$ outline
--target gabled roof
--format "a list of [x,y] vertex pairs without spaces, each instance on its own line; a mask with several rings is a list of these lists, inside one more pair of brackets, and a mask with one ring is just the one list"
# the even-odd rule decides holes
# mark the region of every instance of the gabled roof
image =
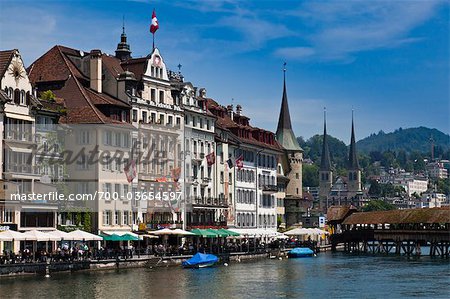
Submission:
[[357,211],[356,207],[352,205],[348,205],[346,206],[330,206],[327,211],[327,221],[330,222],[337,222],[342,221],[352,213]]
[[278,141],[284,149],[294,151],[303,151],[298,142],[292,129],[291,119],[289,111],[287,95],[286,86],[286,81],[284,77],[283,94],[282,101],[277,129],[276,133],[276,137]]
[[[61,122],[70,123],[90,123],[94,124],[101,123],[121,123],[103,114],[95,105],[113,105],[123,109],[129,109],[131,105],[104,93],[97,93],[86,86],[90,80],[77,67],[70,57],[76,57],[81,59],[84,55],[82,51],[77,50],[62,46],[57,45],[35,61],[29,68],[29,76],[31,81],[35,84],[42,82],[64,81],[62,89],[53,90],[56,96],[63,99],[67,110],[66,116],[61,118]],[[109,58],[109,56],[103,55],[101,59],[105,58],[105,65],[106,69],[114,74],[115,70],[120,69],[120,64]]]
[[407,209],[403,210],[377,211],[371,212],[361,212],[353,214],[344,220],[343,224],[426,224],[450,224],[450,207],[442,207],[440,208]]
[[6,50],[4,51],[0,51],[0,81],[3,76],[8,68],[11,62],[14,52],[18,50]]
[[150,58],[146,57],[141,57],[143,58],[133,58],[125,61],[121,63],[121,66],[123,70],[127,70],[132,72],[134,73],[137,80],[140,81],[142,77],[146,70],[147,60]]

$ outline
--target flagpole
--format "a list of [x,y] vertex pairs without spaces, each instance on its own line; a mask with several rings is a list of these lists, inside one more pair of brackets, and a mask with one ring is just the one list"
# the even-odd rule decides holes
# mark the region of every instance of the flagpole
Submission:
[[153,39],[153,46],[152,50],[156,49],[155,48],[155,35],[156,34],[152,33]]

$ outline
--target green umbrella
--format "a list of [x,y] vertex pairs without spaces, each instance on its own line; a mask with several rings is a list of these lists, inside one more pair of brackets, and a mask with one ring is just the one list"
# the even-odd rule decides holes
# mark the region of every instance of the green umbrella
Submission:
[[240,236],[240,234],[236,232],[230,231],[232,230],[222,229],[217,230],[227,234],[229,236]]
[[108,241],[123,241],[122,237],[118,235],[114,234],[110,235],[102,235],[103,240]]
[[139,239],[139,238],[129,234],[125,234],[121,236],[123,242],[124,241],[138,241]]
[[191,232],[198,236],[206,237],[209,238],[213,238],[218,236],[217,233],[212,232],[204,229],[192,229]]
[[219,229],[218,230],[216,229],[208,229],[206,230],[215,234],[219,237],[227,237],[230,235],[226,232],[224,232]]

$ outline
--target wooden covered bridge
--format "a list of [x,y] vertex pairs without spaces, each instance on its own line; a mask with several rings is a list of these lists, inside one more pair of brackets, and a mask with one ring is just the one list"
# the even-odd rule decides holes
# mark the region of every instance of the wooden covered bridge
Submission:
[[330,207],[329,214],[330,212],[329,224],[333,231],[331,238],[332,247],[335,251],[337,245],[342,244],[345,251],[352,252],[391,253],[410,255],[422,255],[422,246],[429,246],[429,256],[436,256],[449,257],[450,235],[450,207],[436,208],[365,212],[357,212],[351,207]]

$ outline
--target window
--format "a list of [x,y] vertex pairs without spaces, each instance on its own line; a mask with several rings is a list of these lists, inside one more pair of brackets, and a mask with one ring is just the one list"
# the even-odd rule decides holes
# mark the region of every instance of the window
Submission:
[[124,133],[123,136],[123,146],[124,148],[128,148],[130,147],[129,138],[130,136],[126,133]]
[[122,222],[124,225],[128,225],[129,223],[129,211],[123,211],[123,222]]
[[89,144],[90,140],[89,139],[90,135],[88,130],[81,130],[79,133],[78,138],[79,136],[79,144]]
[[86,155],[79,155],[77,161],[77,167],[76,165],[77,170],[87,170],[89,167],[88,163],[88,159],[87,159]]
[[114,194],[113,198],[118,198],[116,197],[121,195],[121,185],[119,184],[115,184],[115,190],[114,188],[115,196]]
[[210,122],[211,121],[207,120],[206,121],[207,130],[210,130]]
[[114,219],[114,223],[115,225],[119,225],[120,223],[120,211],[115,211]]
[[151,99],[154,103],[156,100],[156,90],[155,89],[151,89]]
[[132,120],[133,122],[137,122],[138,109],[137,111],[137,109],[133,109],[132,114]]
[[121,133],[117,132],[115,134],[115,146],[117,147],[121,147]]
[[294,174],[296,175],[296,179],[299,179],[299,173]]
[[[105,193],[106,193],[110,194],[111,192],[111,184],[109,183],[105,183],[103,187],[104,194]],[[104,198],[109,199],[109,196],[108,195]]]
[[20,105],[26,105],[26,100],[25,91],[23,90],[21,90],[20,95]]
[[111,211],[109,210],[104,210],[103,213],[103,225],[111,225]]
[[0,215],[0,221],[2,221],[4,223],[10,223],[14,222],[14,211],[10,209],[6,209],[3,211],[3,215]]
[[104,134],[104,144],[107,145],[112,145],[112,132],[110,131],[105,131]]
[[159,91],[159,101],[160,103],[164,103],[164,91],[160,90],[162,91]]
[[147,122],[147,112],[146,111],[142,111],[142,122],[145,123]]
[[123,196],[126,201],[130,196],[128,196],[129,190],[129,185],[124,184],[122,190],[122,198]]
[[199,127],[202,128],[203,128],[203,118],[199,118]]
[[167,124],[172,125],[173,123],[173,117],[172,116],[168,116],[168,120]]
[[159,124],[160,122],[160,124],[164,124],[164,120],[165,118],[163,114],[160,114]]
[[176,124],[178,127],[181,123],[181,118],[180,117],[176,117]]

